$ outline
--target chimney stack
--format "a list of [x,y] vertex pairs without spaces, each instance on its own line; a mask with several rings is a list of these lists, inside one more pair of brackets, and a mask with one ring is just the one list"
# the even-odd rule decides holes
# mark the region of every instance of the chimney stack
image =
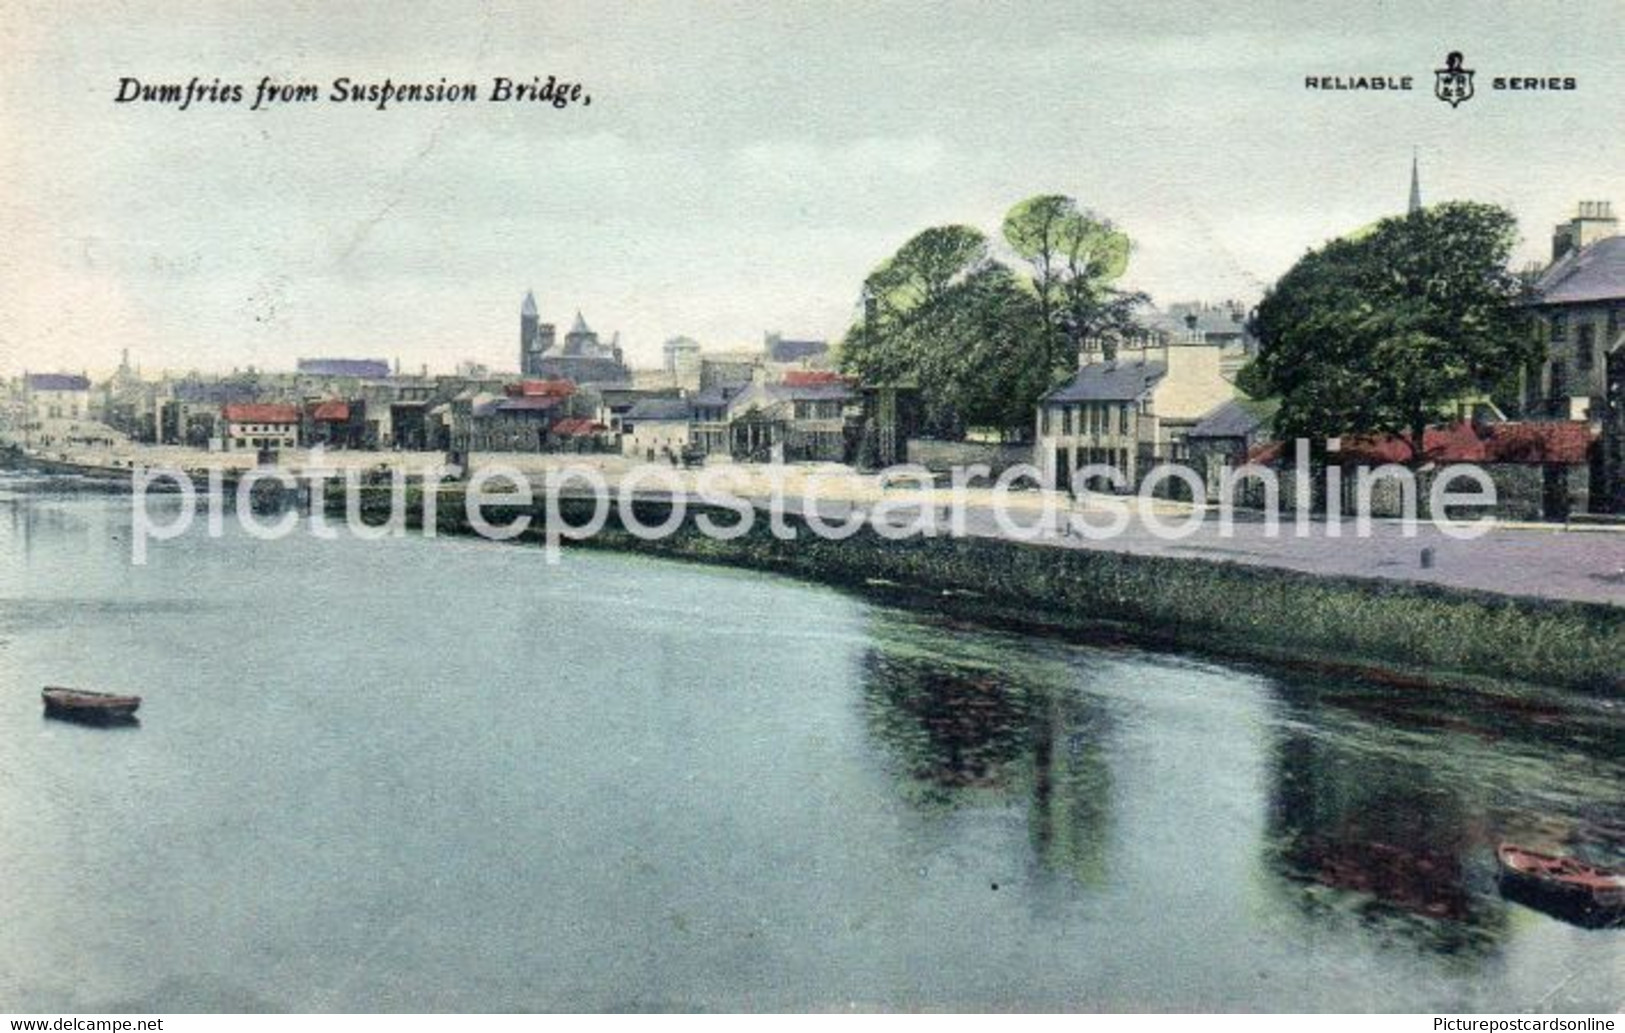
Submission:
[[1582,201],[1578,204],[1576,216],[1568,222],[1555,226],[1552,241],[1552,262],[1559,261],[1568,254],[1578,252],[1597,241],[1618,235],[1618,219],[1613,215],[1610,201]]

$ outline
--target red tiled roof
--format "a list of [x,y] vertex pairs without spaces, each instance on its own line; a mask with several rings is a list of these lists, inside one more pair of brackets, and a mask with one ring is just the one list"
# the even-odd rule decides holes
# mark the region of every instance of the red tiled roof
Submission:
[[562,379],[529,379],[507,386],[507,394],[516,397],[568,397],[576,393],[576,385],[572,380]]
[[1559,422],[1528,422],[1497,424],[1489,426],[1491,449],[1496,461],[1510,463],[1554,463],[1577,464],[1586,462],[1591,445],[1596,436],[1588,423],[1576,421]]
[[317,421],[345,422],[350,419],[350,409],[348,403],[342,400],[328,400],[317,405],[313,411],[312,418]]
[[299,423],[299,411],[294,405],[258,403],[237,403],[224,406],[223,413],[226,422],[243,423]]
[[[1424,462],[1439,463],[1585,464],[1595,434],[1587,423],[1574,421],[1548,422],[1511,422],[1478,426],[1467,420],[1450,425],[1428,428],[1424,435]],[[1363,436],[1342,439],[1339,453],[1345,465],[1408,464],[1411,460],[1408,435],[1379,437]],[[1284,442],[1270,442],[1252,450],[1247,461],[1267,465],[1291,453]]]
[[576,417],[563,419],[554,424],[551,432],[556,435],[569,437],[586,436],[602,432],[607,429],[604,424],[585,418]]
[[786,386],[851,385],[852,380],[838,373],[830,371],[821,371],[804,370],[800,371],[786,371],[782,381]]

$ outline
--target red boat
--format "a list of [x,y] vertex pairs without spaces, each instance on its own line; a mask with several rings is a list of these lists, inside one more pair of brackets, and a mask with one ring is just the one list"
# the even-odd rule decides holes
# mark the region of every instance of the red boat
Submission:
[[1625,923],[1625,870],[1611,869],[1589,864],[1572,857],[1547,854],[1503,843],[1497,850],[1503,896],[1567,920],[1589,926],[1607,926]]
[[92,723],[129,723],[135,721],[135,713],[141,702],[142,697],[56,687],[47,687],[41,692],[47,716]]

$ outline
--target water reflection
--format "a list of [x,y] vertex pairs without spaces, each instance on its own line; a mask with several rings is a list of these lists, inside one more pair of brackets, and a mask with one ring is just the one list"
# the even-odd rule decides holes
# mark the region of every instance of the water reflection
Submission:
[[[1463,960],[1495,954],[1513,926],[1513,909],[1498,889],[1495,846],[1505,840],[1616,865],[1625,851],[1624,726],[1605,702],[1509,695],[1471,698],[1452,692],[1277,672],[1266,678],[1261,735],[1263,825],[1256,844],[1257,869],[1274,899],[1311,926],[1353,931]],[[865,722],[892,760],[901,795],[926,809],[1024,804],[1033,856],[1042,867],[1086,885],[1103,885],[1111,867],[1113,825],[1144,816],[1115,813],[1138,797],[1115,790],[1139,745],[1125,745],[1123,729],[1161,719],[1143,714],[1132,687],[1106,685],[1101,673],[1115,665],[1104,652],[1013,643],[985,633],[969,635],[941,616],[880,613],[860,662]],[[1200,858],[1202,842],[1180,843],[1179,854]],[[1191,814],[1191,838],[1210,816]]]
[[990,795],[1027,801],[1030,839],[1038,859],[1049,870],[1067,872],[1085,883],[1104,878],[1112,784],[1105,754],[1112,728],[1104,699],[1076,690],[1077,670],[1057,659],[1028,655],[1018,663],[1000,649],[998,638],[954,636],[952,625],[906,622],[889,613],[877,619],[873,643],[862,656],[862,691],[868,725],[898,763],[903,793],[921,805],[948,807],[983,801]]
[[[1284,724],[1274,752],[1269,805],[1269,861],[1280,878],[1276,887],[1314,919],[1332,924],[1350,915],[1375,928],[1423,936],[1433,949],[1482,952],[1491,949],[1506,929],[1505,910],[1495,893],[1484,804],[1463,787],[1448,783],[1421,757],[1372,754],[1362,747],[1362,735],[1382,736],[1381,728],[1360,728],[1357,735],[1332,738],[1319,733],[1308,721],[1329,716],[1313,713],[1314,705],[1288,700],[1287,709],[1297,719]],[[1406,917],[1428,919],[1418,925]]]
[[1625,841],[1625,806],[1618,789],[1625,780],[1625,729],[1604,702],[1488,696],[1334,682],[1283,686],[1269,804],[1272,861],[1299,905],[1323,920],[1349,912],[1378,925],[1418,916],[1431,921],[1407,930],[1436,950],[1487,951],[1507,935],[1511,911],[1497,884],[1496,845],[1506,842],[1597,859]]

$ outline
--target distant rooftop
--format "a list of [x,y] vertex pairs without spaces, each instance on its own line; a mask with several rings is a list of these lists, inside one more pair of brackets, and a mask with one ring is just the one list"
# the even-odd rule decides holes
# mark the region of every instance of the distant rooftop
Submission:
[[391,372],[389,364],[386,360],[366,359],[324,358],[305,359],[301,358],[297,362],[297,371],[302,374],[320,376],[350,377],[368,379],[387,378]]
[[829,350],[829,342],[822,340],[795,340],[779,338],[774,338],[769,341],[769,357],[773,362],[788,363],[826,355]]
[[684,422],[691,418],[691,403],[684,399],[658,398],[645,398],[638,401],[623,418],[627,421]]
[[262,403],[244,403],[224,405],[223,413],[225,420],[230,423],[285,424],[297,424],[299,420],[299,411],[294,405]]
[[26,384],[27,389],[33,391],[85,391],[90,389],[90,382],[86,376],[68,374],[28,374]]

